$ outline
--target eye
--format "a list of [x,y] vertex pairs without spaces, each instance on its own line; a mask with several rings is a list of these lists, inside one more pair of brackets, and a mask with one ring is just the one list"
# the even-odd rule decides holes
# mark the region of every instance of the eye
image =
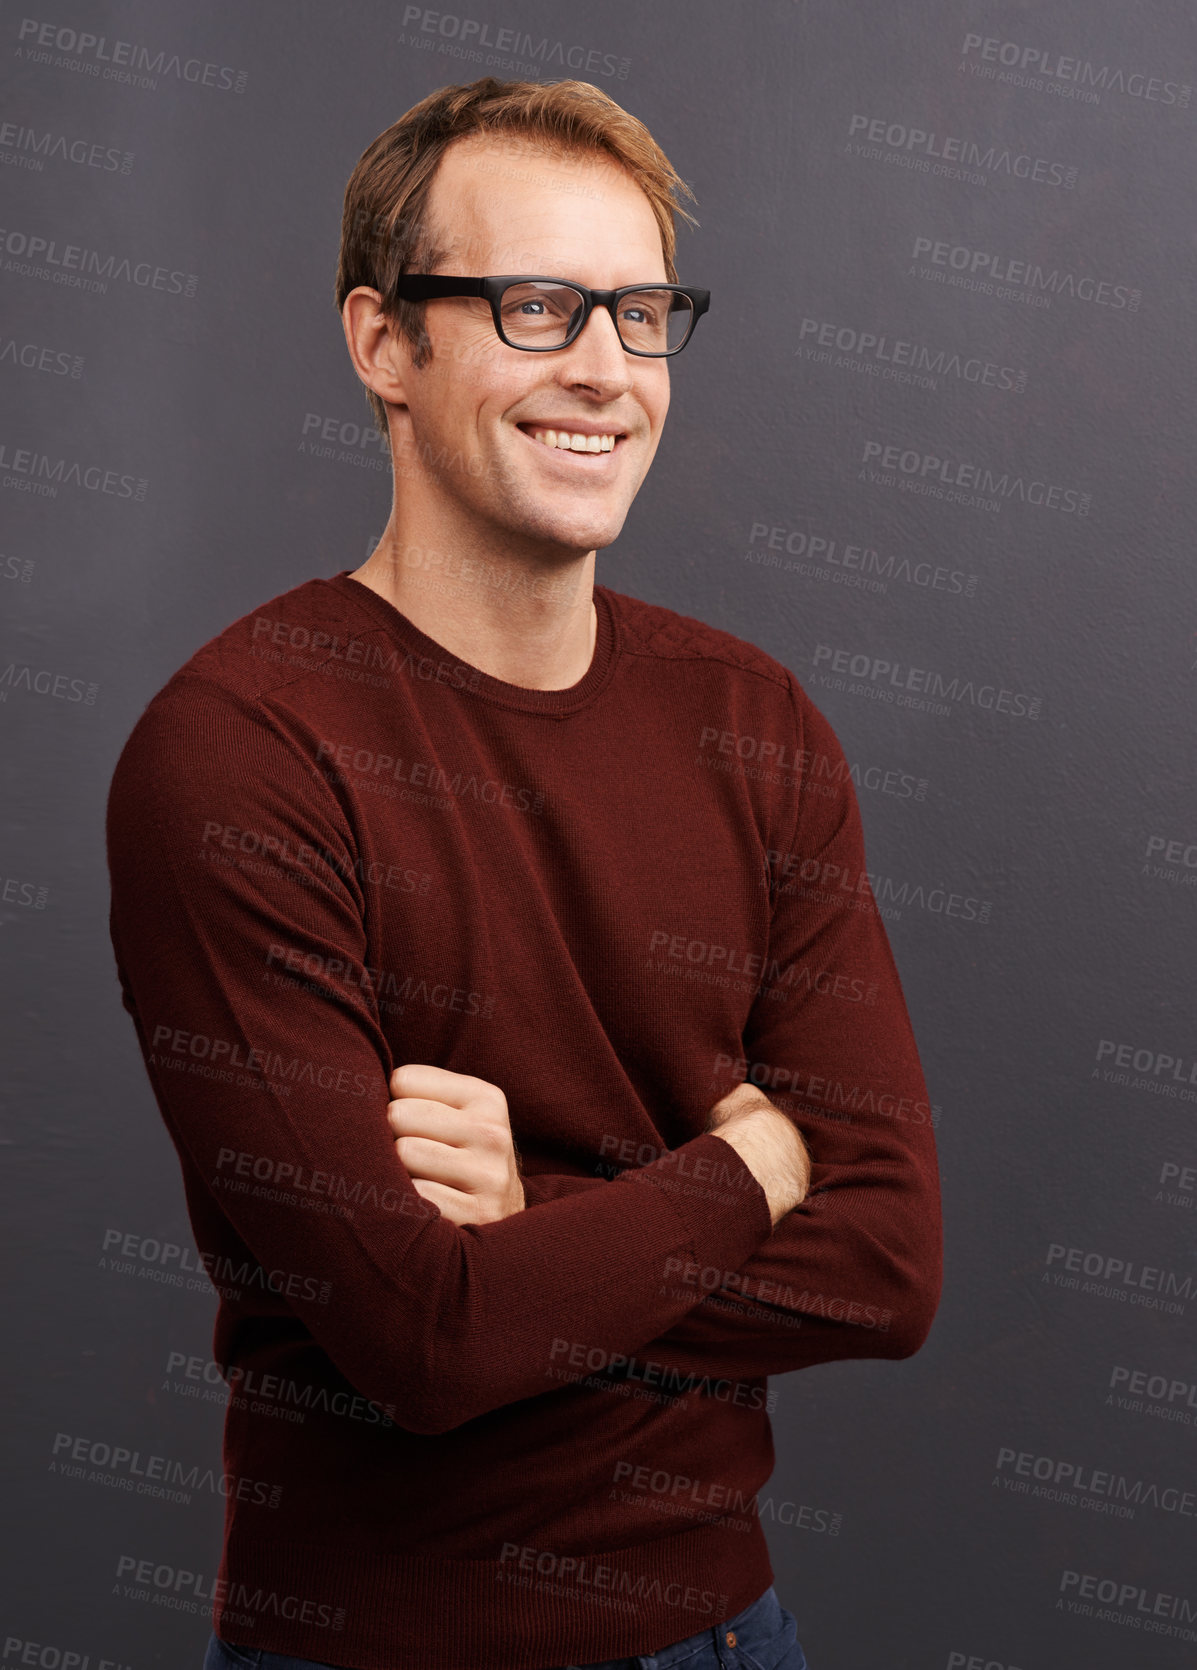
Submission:
[[629,298],[622,306],[620,312],[621,320],[638,331],[659,333],[663,330],[666,307],[652,299],[642,295],[635,298]]

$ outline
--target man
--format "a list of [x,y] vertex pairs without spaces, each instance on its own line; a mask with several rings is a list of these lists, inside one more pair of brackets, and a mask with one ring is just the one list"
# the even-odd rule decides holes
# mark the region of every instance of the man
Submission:
[[362,1670],[521,1670],[615,1662],[800,1670],[806,1660],[777,1594],[754,1496],[773,1470],[766,1376],[841,1357],[909,1356],[924,1342],[940,1293],[938,1176],[925,1087],[890,950],[868,886],[858,811],[842,753],[829,727],[782,664],[728,633],[594,584],[595,551],[615,540],[656,451],[669,402],[669,361],[688,341],[706,296],[678,285],[673,261],[677,176],[641,124],[588,84],[484,80],[432,94],[371,144],[347,186],[337,297],[354,366],[390,439],[396,487],[388,528],[362,568],[296,586],[206,643],[148,705],[115,771],[109,818],[113,937],[123,989],[180,1162],[196,1239],[221,1298],[213,1352],[230,1385],[224,1444],[228,1508],[208,1667],[331,1664]]

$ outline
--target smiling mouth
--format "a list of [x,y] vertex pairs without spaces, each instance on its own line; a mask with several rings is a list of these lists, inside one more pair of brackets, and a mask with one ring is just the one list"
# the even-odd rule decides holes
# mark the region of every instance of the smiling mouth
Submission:
[[516,425],[525,435],[552,450],[592,456],[613,452],[619,442],[626,439],[626,433],[619,431],[613,431],[591,434],[531,424]]

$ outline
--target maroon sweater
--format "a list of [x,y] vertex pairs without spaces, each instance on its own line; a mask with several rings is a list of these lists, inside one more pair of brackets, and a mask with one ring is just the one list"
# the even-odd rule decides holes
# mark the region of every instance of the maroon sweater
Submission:
[[[465,665],[345,572],[301,585],[240,620],[200,649],[151,701],[119,759],[108,805],[113,937],[123,992],[181,1168],[200,1257],[220,1295],[213,1353],[230,1385],[223,1452],[229,1483],[222,1566],[211,1584],[216,1630],[230,1641],[367,1670],[521,1670],[651,1651],[734,1615],[773,1581],[757,1494],[774,1467],[766,1377],[836,1358],[909,1356],[924,1341],[939,1297],[941,1240],[937,1167],[926,1091],[892,955],[868,885],[857,800],[833,731],[781,663],[731,634],[597,585],[597,645],[588,672],[568,690],[527,690]],[[500,1223],[458,1228],[418,1195],[385,1120],[390,1070],[411,1060],[477,1076],[505,1091],[529,1206]],[[763,1190],[730,1145],[706,1127],[712,1103],[747,1076],[796,1120],[814,1156],[810,1196],[773,1230]]]

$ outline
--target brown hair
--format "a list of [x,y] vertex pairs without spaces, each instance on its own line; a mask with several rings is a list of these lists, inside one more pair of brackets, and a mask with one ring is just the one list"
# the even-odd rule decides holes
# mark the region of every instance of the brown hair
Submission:
[[[384,315],[413,345],[413,363],[423,367],[432,353],[423,318],[424,304],[393,299],[393,284],[404,271],[430,270],[444,257],[433,245],[425,211],[432,180],[444,152],[456,140],[475,133],[502,134],[529,140],[559,157],[576,151],[606,156],[625,169],[646,194],[659,226],[667,281],[677,283],[675,214],[697,225],[678,199],[694,197],[643,124],[597,87],[575,79],[555,82],[503,81],[487,76],[467,85],[446,86],[425,97],[373,141],[358,160],[345,190],[335,300],[339,312],[352,289],[364,285],[380,291]],[[387,433],[386,407],[370,389],[365,390],[381,434]]]

